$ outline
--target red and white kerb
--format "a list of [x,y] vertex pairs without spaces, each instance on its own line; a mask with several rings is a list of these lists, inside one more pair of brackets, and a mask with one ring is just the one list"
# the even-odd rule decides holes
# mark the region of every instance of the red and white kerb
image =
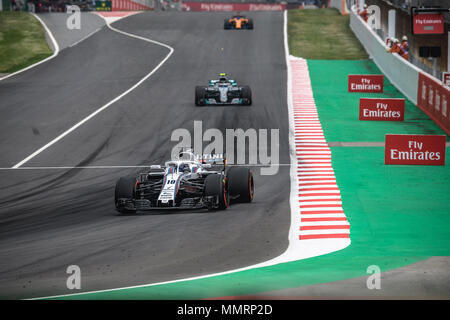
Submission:
[[342,206],[340,191],[337,185],[331,161],[331,152],[325,140],[314,99],[306,59],[290,59],[292,75],[292,112],[294,128],[296,159],[297,166],[298,200],[300,215],[299,240],[320,239],[349,238],[350,226],[344,213]]

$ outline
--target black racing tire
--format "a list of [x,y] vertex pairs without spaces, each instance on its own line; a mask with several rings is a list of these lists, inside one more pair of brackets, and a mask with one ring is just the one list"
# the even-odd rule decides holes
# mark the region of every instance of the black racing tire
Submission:
[[228,189],[230,198],[233,203],[237,202],[246,203],[252,202],[254,195],[254,180],[252,171],[248,168],[242,167],[231,167],[227,172],[227,177]]
[[225,18],[224,23],[224,29],[226,30],[230,29],[230,24],[227,18],[226,20]]
[[252,19],[248,19],[247,25],[247,29],[252,30],[254,26],[253,24],[253,20]]
[[224,210],[228,208],[229,202],[229,197],[226,179],[224,176],[217,174],[211,174],[206,177],[205,181],[204,196],[218,196],[219,202],[218,208],[210,208],[215,209]]
[[116,204],[118,204],[117,202],[119,198],[133,199],[135,194],[136,178],[133,176],[130,176],[126,177],[121,177],[117,182],[115,188],[115,202],[116,210],[121,213],[132,213],[136,212],[136,210],[132,210],[121,208]]
[[206,103],[206,95],[205,88],[200,86],[196,86],[195,89],[195,105],[198,106],[204,106]]
[[248,106],[252,105],[252,94],[251,90],[249,86],[242,86],[241,92],[242,102],[243,100],[243,105],[247,105]]

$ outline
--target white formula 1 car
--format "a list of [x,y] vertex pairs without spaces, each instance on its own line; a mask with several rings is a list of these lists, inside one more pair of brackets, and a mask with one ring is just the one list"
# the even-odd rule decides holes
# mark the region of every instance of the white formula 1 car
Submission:
[[164,165],[150,165],[149,170],[134,176],[122,177],[117,181],[115,189],[115,208],[122,213],[130,213],[142,210],[161,209],[197,209],[202,208],[223,210],[227,208],[231,202],[252,202],[254,195],[254,184],[252,171],[244,167],[237,167],[227,168],[225,158],[214,155],[204,155],[199,158],[190,151],[180,153],[180,157],[188,160],[167,161]]

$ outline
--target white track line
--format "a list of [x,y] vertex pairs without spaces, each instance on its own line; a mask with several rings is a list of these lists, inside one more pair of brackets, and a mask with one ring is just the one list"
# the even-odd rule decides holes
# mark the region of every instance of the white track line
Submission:
[[[109,169],[144,168],[149,168],[150,164],[148,165],[114,165],[80,166],[37,166],[25,167],[23,166],[15,168],[13,167],[0,167],[0,171],[13,170],[60,170],[83,169]],[[287,166],[291,166],[291,164],[227,164],[227,167],[238,167],[242,166],[249,167],[261,167],[280,166],[278,167]]]
[[69,48],[71,48],[77,45],[83,41],[87,39],[102,29],[104,27],[100,27],[98,28],[87,35],[83,37],[79,40],[69,46]]
[[166,44],[146,38],[125,32],[117,29],[111,26],[109,22],[106,19],[106,25],[112,30],[119,33],[154,44],[162,46],[170,50],[165,58],[149,73],[134,85],[130,88],[89,115],[79,122],[74,125],[70,128],[45,145],[31,154],[27,157],[12,167],[14,169],[18,168],[63,138],[100,113],[131,92],[139,86],[156,72],[170,57],[173,54],[174,50],[172,47]]
[[117,165],[115,166],[47,166],[25,167],[20,167],[16,168],[10,167],[4,167],[0,168],[0,170],[5,170],[3,171],[12,170],[61,170],[82,169],[116,169],[137,168],[148,168],[151,166],[149,165]]
[[52,55],[40,61],[29,66],[0,78],[0,81],[4,80],[11,77],[21,73],[25,71],[35,67],[43,63],[52,59],[58,55],[60,50],[58,44],[55,39],[53,35],[42,19],[37,16],[36,14],[32,13],[31,13],[41,24],[51,40],[54,48],[54,51]]

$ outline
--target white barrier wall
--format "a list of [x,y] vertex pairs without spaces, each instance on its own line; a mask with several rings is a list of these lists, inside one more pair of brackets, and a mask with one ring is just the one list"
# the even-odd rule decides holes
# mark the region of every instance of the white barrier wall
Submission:
[[387,53],[385,44],[359,15],[354,12],[354,6],[350,12],[350,13],[350,27],[371,57],[379,68],[396,88],[400,91],[412,102],[417,105],[418,79],[420,70],[412,64],[397,54]]

